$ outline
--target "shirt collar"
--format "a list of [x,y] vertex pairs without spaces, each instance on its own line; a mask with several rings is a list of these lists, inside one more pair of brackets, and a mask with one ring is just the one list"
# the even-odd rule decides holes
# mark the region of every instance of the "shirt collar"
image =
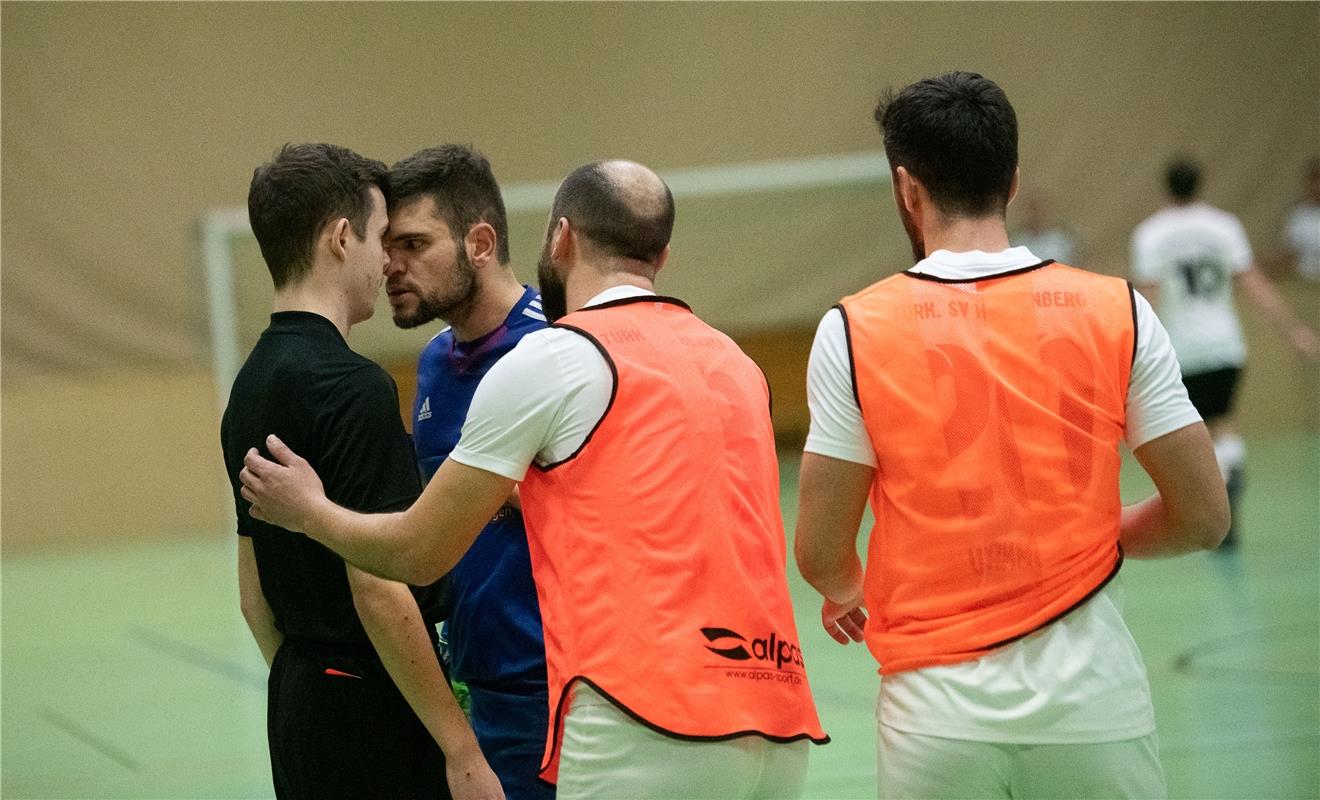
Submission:
[[584,307],[589,307],[616,300],[634,297],[649,296],[656,296],[655,291],[631,285],[619,285],[607,289],[593,297],[585,303]]
[[515,320],[518,315],[522,314],[530,307],[533,312],[541,313],[542,305],[540,301],[540,296],[539,289],[523,284],[524,291],[523,294],[510,310],[506,318],[506,323],[510,323]]
[[988,253],[980,250],[956,252],[941,249],[932,253],[912,267],[908,272],[944,279],[958,279],[973,280],[1007,271],[1036,265],[1042,262],[1026,247],[1011,247],[1001,251]]

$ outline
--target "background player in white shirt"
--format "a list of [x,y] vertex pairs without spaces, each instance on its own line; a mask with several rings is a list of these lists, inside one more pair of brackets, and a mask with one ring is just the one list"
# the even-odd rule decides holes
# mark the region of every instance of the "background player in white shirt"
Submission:
[[1301,277],[1320,286],[1320,158],[1309,161],[1304,179],[1306,194],[1303,200],[1292,209],[1285,228],[1285,245],[1288,255],[1294,260],[1296,273]]
[[[1300,355],[1314,360],[1320,352],[1315,333],[1294,314],[1272,284],[1255,265],[1250,244],[1237,216],[1199,201],[1200,167],[1191,160],[1179,159],[1168,164],[1165,176],[1169,204],[1139,224],[1132,237],[1132,273],[1135,284],[1154,304],[1174,346],[1190,398],[1210,429],[1221,470],[1227,484],[1231,505],[1235,507],[1240,496],[1245,447],[1233,424],[1232,415],[1235,391],[1246,359],[1246,346],[1233,301],[1237,289],[1262,312]],[[1224,547],[1236,545],[1236,513]]]

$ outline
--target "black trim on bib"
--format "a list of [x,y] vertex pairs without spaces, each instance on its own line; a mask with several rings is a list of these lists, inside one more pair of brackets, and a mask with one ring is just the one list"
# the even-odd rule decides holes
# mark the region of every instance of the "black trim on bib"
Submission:
[[973,278],[959,278],[953,279],[934,276],[909,270],[900,274],[921,280],[945,284],[959,284],[976,283],[1008,277],[1027,273],[1057,263],[1052,259],[1047,259],[1036,264],[1007,271]]
[[827,735],[818,739],[807,733],[785,736],[772,735],[756,730],[745,730],[716,735],[700,735],[684,734],[669,730],[649,721],[622,703],[584,675],[576,675],[565,682],[555,711],[552,729],[554,733],[551,749],[543,759],[538,773],[543,774],[558,755],[562,741],[565,706],[571,695],[571,689],[575,683],[582,682],[590,687],[627,716],[641,725],[663,735],[682,741],[697,742],[719,742],[747,736],[759,736],[774,743],[788,743],[805,740],[821,745],[829,743],[832,739]]
[[832,307],[838,310],[842,319],[845,336],[846,347],[848,354],[852,393],[860,413],[861,406],[853,347],[849,320],[845,307],[840,303]]
[[591,440],[612,408],[617,396],[619,377],[617,367],[606,349],[593,335],[582,329],[571,325],[555,322],[548,327],[571,331],[584,337],[599,351],[609,367],[612,378],[611,394],[605,410],[595,424],[575,451],[562,460],[543,466],[532,463],[535,467],[543,472],[547,472],[577,457]]
[[621,298],[583,307],[570,313],[578,313],[645,302],[659,302],[678,306],[690,312],[692,311],[691,307],[683,301],[677,298],[658,295],[641,295]]
[[[764,370],[757,361],[749,356],[746,357],[750,360],[757,369],[762,378],[767,394],[768,409],[773,419],[774,401],[773,391],[766,376]],[[746,356],[745,351],[742,355]]]
[[[610,369],[613,381],[610,398],[605,410],[579,447],[570,455],[559,461],[544,466],[533,464],[537,469],[547,472],[577,457],[591,440],[612,408],[617,396],[619,377],[617,366],[604,346],[591,334],[585,330],[567,323],[555,322],[548,327],[572,331],[584,337],[600,352]],[[684,301],[672,297],[656,295],[641,295],[613,300],[581,308],[571,313],[588,312],[594,310],[647,302],[657,302],[678,306],[691,313],[691,308]]]
[[1138,327],[1137,306],[1135,297],[1136,293],[1134,286],[1131,281],[1126,281],[1130,301],[1133,331],[1133,341],[1130,368],[1135,365],[1135,359],[1137,352],[1137,346],[1139,330]]
[[1107,586],[1118,573],[1124,561],[1124,555],[1121,544],[1117,545],[1116,560],[1113,568],[1109,574],[1084,596],[1064,610],[1034,628],[1003,640],[986,646],[979,649],[988,650],[996,649],[1020,640],[1049,626],[1076,610],[1090,600]]

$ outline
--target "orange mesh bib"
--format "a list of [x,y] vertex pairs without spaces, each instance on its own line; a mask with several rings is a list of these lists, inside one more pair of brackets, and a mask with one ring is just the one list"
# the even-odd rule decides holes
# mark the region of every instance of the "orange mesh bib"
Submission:
[[525,521],[545,633],[551,721],[542,776],[555,781],[568,687],[585,680],[640,722],[673,736],[702,740],[756,734],[781,742],[802,738],[825,741],[808,685],[786,582],[786,547],[778,499],[778,472],[765,378],[728,337],[705,324],[679,302],[650,296],[606,303],[567,315],[557,324],[588,337],[606,357],[616,374],[615,394],[603,419],[577,454],[562,463],[530,471],[522,485]]
[[1125,403],[1135,341],[1133,300],[1127,283],[1054,263],[977,281],[955,282],[908,274],[896,275],[843,300],[857,399],[879,464],[870,497],[876,522],[871,535],[866,570],[867,641],[884,674],[969,660],[1050,623],[1087,599],[1115,574],[1121,561],[1118,539],[1120,516],[1118,443],[1124,432]]

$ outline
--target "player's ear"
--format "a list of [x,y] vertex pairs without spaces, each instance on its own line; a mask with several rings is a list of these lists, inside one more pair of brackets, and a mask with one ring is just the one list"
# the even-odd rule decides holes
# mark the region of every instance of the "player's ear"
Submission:
[[332,255],[337,259],[345,260],[347,256],[348,237],[353,235],[351,224],[347,218],[340,218],[328,225],[329,232],[327,244]]
[[560,260],[566,259],[572,251],[574,246],[573,240],[574,234],[567,218],[561,217],[555,222],[555,227],[551,235],[550,254],[553,259]]
[[464,245],[469,261],[479,268],[492,260],[498,262],[498,236],[494,228],[488,223],[483,221],[472,225],[464,238]]
[[653,263],[656,272],[658,273],[666,264],[670,254],[670,245],[666,245]]
[[894,172],[894,190],[896,201],[903,209],[910,213],[915,212],[918,202],[917,181],[905,167],[899,165]]
[[1015,170],[1009,188],[1007,204],[1011,204],[1017,195],[1020,184],[1020,168],[1015,168]]

